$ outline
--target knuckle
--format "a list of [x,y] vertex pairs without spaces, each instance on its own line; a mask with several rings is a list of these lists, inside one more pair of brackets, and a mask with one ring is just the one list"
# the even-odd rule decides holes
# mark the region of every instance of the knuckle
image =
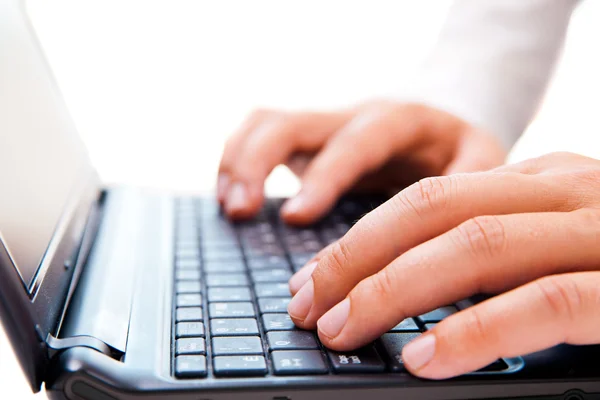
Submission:
[[486,347],[493,348],[495,343],[497,343],[498,339],[493,329],[489,329],[486,323],[486,318],[481,314],[481,310],[477,307],[473,307],[465,312],[464,321],[461,321],[461,331],[467,335],[470,343],[485,343]]
[[377,298],[383,298],[385,299],[394,297],[394,293],[397,293],[394,276],[393,272],[388,268],[386,268],[373,275],[368,279],[362,282],[367,286],[365,291],[370,294],[370,296]]
[[552,152],[538,157],[539,161],[554,163],[557,159],[566,160],[582,157],[574,153],[565,151],[555,151],[557,152]]
[[600,181],[600,168],[586,168],[573,171],[570,175],[569,173],[568,179],[572,185],[578,186],[587,189],[596,187]]
[[247,118],[248,121],[259,121],[264,119],[274,114],[275,113],[273,110],[265,108],[257,108],[251,112]]
[[505,227],[500,218],[496,216],[478,216],[463,223],[453,230],[453,236],[459,244],[468,250],[475,256],[480,257],[482,256],[492,258],[503,253],[506,249],[508,240]]
[[546,154],[540,156],[525,160],[516,164],[518,166],[519,166],[522,173],[531,174],[538,174],[554,166],[559,162],[567,162],[573,159],[576,155],[572,153],[566,152],[554,152]]
[[585,227],[591,227],[595,232],[600,225],[600,208],[583,208],[576,211],[577,214],[581,221],[581,224]]
[[391,203],[398,215],[404,216],[407,211],[423,219],[426,214],[437,211],[440,211],[447,208],[456,178],[451,176],[443,176],[441,177],[431,177],[420,180],[394,196]]
[[536,280],[534,284],[537,290],[541,302],[559,319],[564,319],[566,323],[562,326],[569,326],[574,324],[576,310],[582,307],[582,295],[576,282],[567,275],[559,275],[557,276],[549,276]]
[[346,273],[349,265],[350,257],[350,252],[344,240],[341,239],[330,245],[327,252],[323,258],[324,263],[320,263],[319,268],[313,273],[313,277],[318,280],[320,276],[325,275],[344,276]]

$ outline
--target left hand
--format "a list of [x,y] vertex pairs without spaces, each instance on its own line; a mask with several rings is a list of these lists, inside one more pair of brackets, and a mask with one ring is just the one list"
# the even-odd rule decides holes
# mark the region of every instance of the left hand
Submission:
[[405,364],[412,374],[431,379],[447,378],[479,369],[501,357],[512,357],[538,351],[561,343],[578,344],[600,344],[600,161],[568,153],[557,153],[484,172],[423,179],[406,189],[359,221],[342,239],[325,249],[289,282],[294,295],[288,310],[295,323],[306,329],[318,328],[319,337],[326,346],[338,350],[354,349],[372,341],[404,319],[479,293],[504,293],[449,317],[406,347],[403,353]]

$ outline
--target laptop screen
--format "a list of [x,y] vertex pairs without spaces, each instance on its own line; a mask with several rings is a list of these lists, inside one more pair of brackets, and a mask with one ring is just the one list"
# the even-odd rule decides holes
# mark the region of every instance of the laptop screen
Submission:
[[90,169],[86,153],[57,89],[36,41],[27,25],[17,19],[0,17],[0,239],[22,279],[25,287],[31,288],[43,258],[48,250],[51,239],[57,230],[62,217],[68,213],[68,203],[84,174],[89,174]]

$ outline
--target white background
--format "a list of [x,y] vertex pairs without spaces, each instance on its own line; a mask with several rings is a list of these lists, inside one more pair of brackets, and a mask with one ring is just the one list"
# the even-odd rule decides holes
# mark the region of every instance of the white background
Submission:
[[[305,0],[301,2],[264,1],[122,0],[29,0],[29,6],[32,17],[79,130],[102,177],[106,182],[132,184],[186,192],[208,191],[213,187],[214,175],[224,140],[250,110],[257,107],[310,108],[328,108],[350,104],[372,97],[400,94],[403,86],[417,72],[419,63],[434,42],[450,1],[329,1]],[[511,157],[516,160],[556,150],[568,150],[599,157],[600,69],[597,40],[600,36],[600,2],[587,1],[576,12],[568,39],[568,47],[545,104],[537,118]],[[0,330],[0,399],[28,398],[32,396],[2,332]],[[269,182],[269,191],[277,194],[295,189],[283,171]]]

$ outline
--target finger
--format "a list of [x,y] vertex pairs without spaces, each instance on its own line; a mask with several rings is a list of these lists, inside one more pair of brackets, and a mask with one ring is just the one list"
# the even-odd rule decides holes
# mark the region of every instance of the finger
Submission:
[[262,206],[264,181],[270,173],[276,166],[285,162],[295,151],[308,151],[320,147],[329,135],[343,124],[347,117],[344,112],[337,113],[316,113],[282,114],[263,121],[250,132],[243,145],[238,151],[237,157],[230,168],[230,176],[231,184],[244,189],[238,189],[239,196],[234,196],[232,192],[226,202],[226,210],[229,215],[235,217],[246,217],[254,214]]
[[333,244],[329,244],[308,261],[289,281],[290,291],[293,297],[300,289],[311,277],[313,272],[316,267],[318,262],[330,249]]
[[402,146],[395,143],[401,140],[408,144],[412,139],[408,131],[404,134],[391,131],[391,116],[386,109],[374,108],[365,110],[357,115],[328,141],[325,147],[308,166],[302,178],[302,189],[296,196],[288,201],[282,208],[282,218],[288,222],[295,224],[307,224],[313,222],[325,214],[345,192],[357,182],[361,176],[382,165],[391,156],[392,151],[397,152],[402,150]]
[[218,170],[217,187],[217,199],[223,206],[229,188],[230,180],[230,171],[244,141],[251,131],[262,121],[269,116],[274,114],[274,111],[262,110],[257,110],[250,114],[236,131],[226,141]]
[[499,167],[494,170],[496,171],[506,173],[514,172],[533,175],[540,174],[552,174],[557,172],[562,173],[566,170],[575,168],[579,170],[596,169],[598,160],[567,152],[554,152],[538,157],[525,160],[520,162]]
[[444,172],[445,175],[459,173],[483,171],[500,166],[504,163],[507,153],[496,138],[489,134],[480,130],[474,130],[464,135],[458,146],[453,160],[448,166]]
[[593,270],[597,268],[600,257],[600,248],[597,244],[597,233],[600,227],[600,212],[593,210],[583,210],[565,213],[514,214],[494,217],[488,216],[471,219],[456,228],[406,252],[384,269],[359,283],[350,293],[345,301],[350,303],[350,307],[337,305],[324,315],[318,322],[320,338],[325,345],[334,349],[345,350],[356,348],[377,338],[407,317],[417,316],[425,312],[463,299],[478,293],[488,293],[515,287],[546,275],[576,270]]
[[600,332],[597,328],[597,322],[600,318],[599,296],[600,272],[586,272],[551,276],[543,278],[463,311],[443,321],[433,329],[411,343],[403,350],[403,358],[406,366],[413,373],[422,377],[434,379],[443,379],[479,369],[498,359],[518,356],[542,350],[563,343],[580,345],[600,343]]
[[290,156],[290,157],[285,164],[291,172],[300,178],[303,176],[308,166],[316,154],[310,153],[302,152],[304,153],[296,153]]
[[291,301],[288,310],[295,322],[303,328],[311,329],[316,326],[316,321],[330,308],[342,300],[359,281],[377,272],[407,250],[445,232],[471,218],[481,215],[497,215],[514,213],[541,212],[551,210],[567,211],[582,205],[569,197],[569,190],[563,190],[564,185],[555,180],[537,178],[529,175],[493,173],[474,173],[424,179],[403,191],[361,219],[347,234],[332,247],[330,252],[320,260],[310,279]]

